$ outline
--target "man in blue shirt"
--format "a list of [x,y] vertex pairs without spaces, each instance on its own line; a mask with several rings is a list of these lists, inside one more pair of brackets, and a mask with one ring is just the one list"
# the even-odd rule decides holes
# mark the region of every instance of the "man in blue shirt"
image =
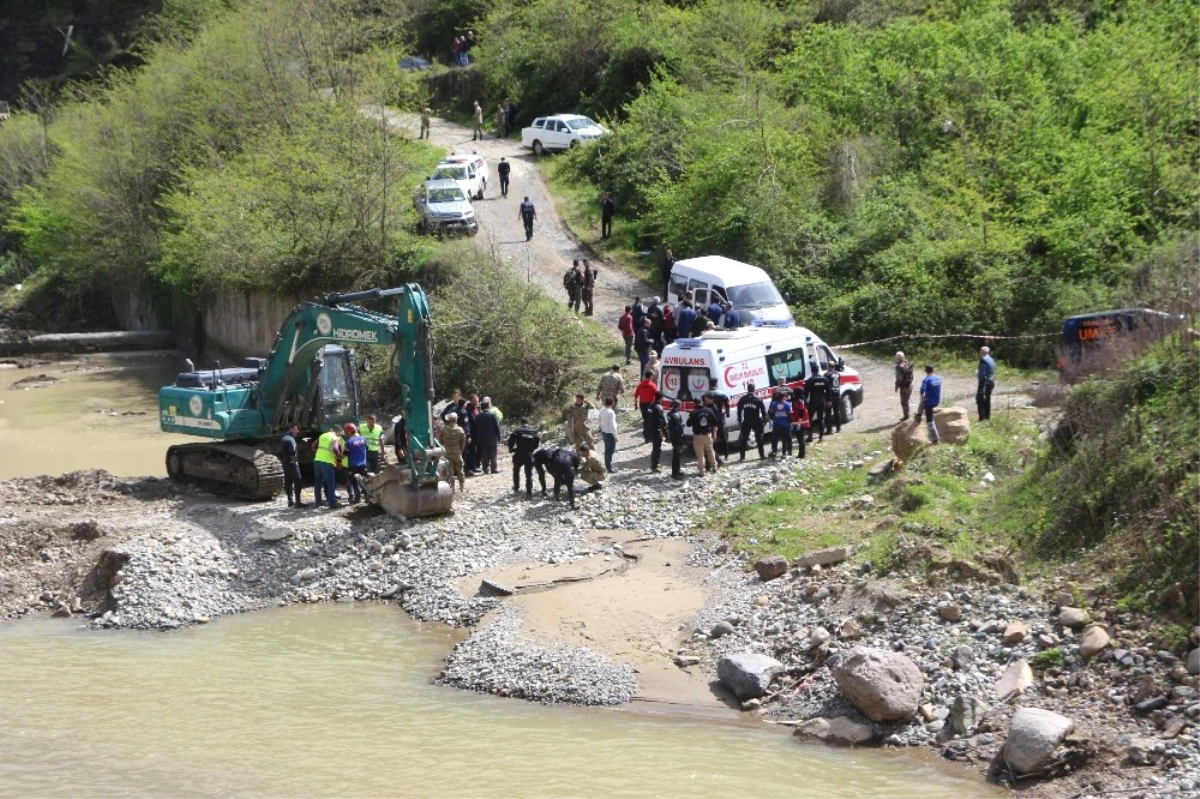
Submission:
[[697,315],[690,301],[685,300],[680,303],[679,308],[676,313],[676,333],[679,338],[687,338],[692,335]]
[[368,455],[368,443],[365,437],[359,434],[356,425],[348,423],[344,428],[346,438],[345,445],[347,456],[347,466],[348,470],[347,483],[350,504],[356,504],[363,500],[363,492],[360,481],[366,474]]
[[720,327],[721,322],[721,318],[724,312],[724,306],[714,291],[713,298],[708,307],[707,315],[715,327]]
[[990,419],[991,407],[991,398],[995,385],[995,371],[996,367],[994,359],[990,355],[990,348],[984,345],[979,352],[980,357],[977,371],[978,383],[976,398],[979,420],[982,421]]
[[728,302],[724,304],[724,316],[723,325],[725,329],[737,330],[740,326],[740,313]]
[[942,384],[941,378],[935,372],[935,368],[931,365],[925,365],[926,376],[923,380],[920,389],[921,403],[928,426],[933,444],[939,444],[940,438],[934,420],[934,411],[940,403]]

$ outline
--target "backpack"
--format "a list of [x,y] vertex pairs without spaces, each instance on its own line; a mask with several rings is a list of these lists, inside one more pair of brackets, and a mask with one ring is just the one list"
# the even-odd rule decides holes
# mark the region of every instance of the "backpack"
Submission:
[[563,278],[563,287],[569,291],[574,289],[576,285],[576,279],[574,270],[573,268],[567,270]]

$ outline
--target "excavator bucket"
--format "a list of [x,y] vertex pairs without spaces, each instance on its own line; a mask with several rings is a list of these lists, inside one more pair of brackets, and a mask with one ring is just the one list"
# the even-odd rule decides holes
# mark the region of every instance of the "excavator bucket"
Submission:
[[439,515],[449,511],[454,500],[454,491],[449,483],[441,479],[434,485],[414,487],[411,482],[410,471],[407,466],[389,465],[378,473],[363,479],[362,485],[369,499],[390,515],[400,518],[412,518]]

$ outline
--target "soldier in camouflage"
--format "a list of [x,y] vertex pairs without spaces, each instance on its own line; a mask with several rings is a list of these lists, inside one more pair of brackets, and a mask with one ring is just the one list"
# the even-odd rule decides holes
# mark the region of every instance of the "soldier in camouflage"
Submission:
[[590,448],[594,444],[588,424],[588,412],[594,408],[591,404],[587,402],[584,395],[581,393],[576,395],[575,402],[564,410],[563,417],[567,424],[567,439],[574,446],[585,444]]
[[600,378],[596,399],[603,403],[610,396],[613,400],[613,408],[617,407],[620,395],[624,392],[624,384],[619,365],[613,365],[610,372]]
[[588,485],[588,491],[598,490],[602,487],[600,483],[607,477],[607,471],[601,462],[592,454],[589,446],[581,444],[578,448],[580,465],[579,466],[579,475],[581,480]]
[[463,460],[463,453],[467,445],[467,437],[465,431],[458,424],[458,417],[456,413],[451,413],[446,416],[445,423],[439,434],[439,438],[446,453],[446,457],[451,469],[450,479],[452,484],[457,479],[460,491],[465,489],[465,474]]

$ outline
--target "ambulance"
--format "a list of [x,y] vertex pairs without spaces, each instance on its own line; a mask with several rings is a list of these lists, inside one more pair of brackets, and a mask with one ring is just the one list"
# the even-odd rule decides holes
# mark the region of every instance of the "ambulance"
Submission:
[[769,404],[774,390],[802,388],[814,361],[823,373],[831,367],[840,374],[840,390],[835,409],[844,425],[852,420],[854,411],[863,401],[864,391],[860,375],[835,355],[830,347],[809,329],[782,322],[769,323],[760,321],[751,326],[733,330],[708,331],[698,338],[680,339],[665,347],[662,354],[660,386],[668,409],[672,400],[680,400],[685,415],[710,391],[718,391],[730,398],[730,408],[724,423],[727,430],[737,430],[737,402],[748,392],[747,385],[753,382],[756,395]]

